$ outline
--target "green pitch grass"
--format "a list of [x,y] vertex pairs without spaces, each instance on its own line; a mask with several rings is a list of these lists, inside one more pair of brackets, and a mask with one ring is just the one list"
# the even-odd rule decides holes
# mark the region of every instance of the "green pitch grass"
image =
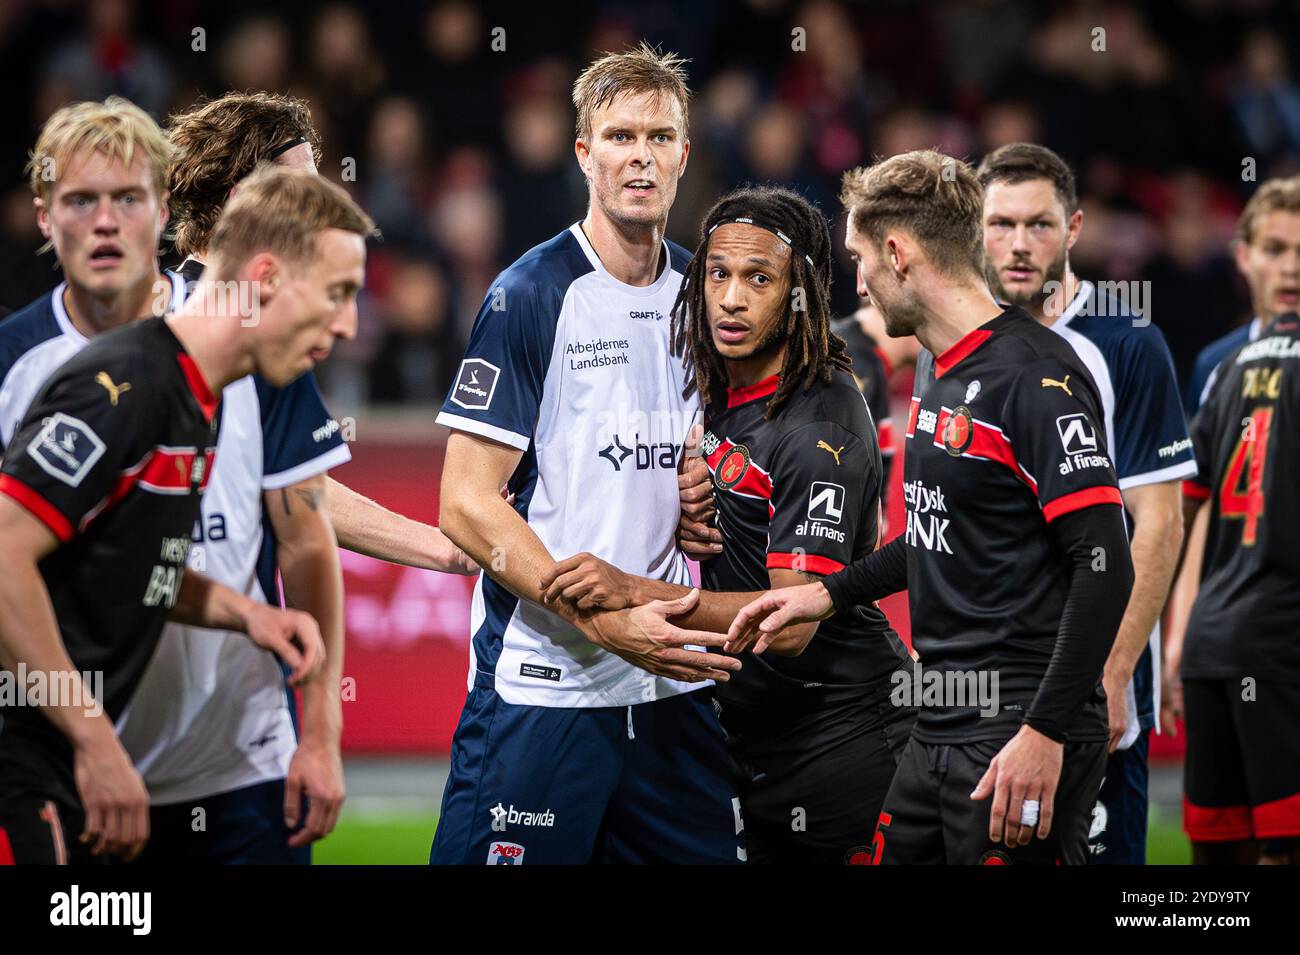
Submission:
[[[346,810],[333,834],[315,846],[313,856],[315,864],[426,864],[437,820],[436,813],[410,813],[372,814],[350,813]],[[1153,808],[1148,837],[1148,864],[1185,865],[1190,863],[1190,847],[1177,818],[1164,818]]]

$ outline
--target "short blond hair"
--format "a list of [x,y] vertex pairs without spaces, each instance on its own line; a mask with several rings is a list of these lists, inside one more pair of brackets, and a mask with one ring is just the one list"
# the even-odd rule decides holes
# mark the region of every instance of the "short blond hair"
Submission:
[[588,140],[592,133],[592,116],[597,109],[608,104],[619,95],[651,92],[658,96],[666,93],[676,99],[681,108],[683,137],[689,128],[688,103],[690,96],[684,64],[688,61],[671,52],[661,53],[643,40],[638,46],[620,53],[607,53],[584,69],[573,86],[572,100],[577,112],[576,131],[578,138]]
[[952,276],[969,270],[983,275],[982,188],[969,164],[934,150],[920,150],[897,155],[868,167],[856,168],[844,174],[840,198],[857,230],[880,244],[889,228],[903,228],[914,235],[935,267]]
[[1253,241],[1257,224],[1260,218],[1273,211],[1285,211],[1300,214],[1300,175],[1285,178],[1268,180],[1260,186],[1247,203],[1239,218],[1237,228],[1237,238],[1248,245]]
[[315,253],[317,233],[333,227],[368,237],[378,234],[373,221],[342,188],[311,172],[267,163],[239,183],[237,191],[226,205],[213,231],[208,250],[225,274],[217,278],[231,278],[230,273],[256,253],[269,252],[296,263],[307,261]]
[[124,166],[130,167],[138,150],[142,151],[152,168],[152,180],[156,194],[160,200],[166,191],[174,152],[172,145],[157,123],[140,107],[120,96],[110,96],[102,102],[86,101],[63,106],[48,118],[29,157],[27,170],[33,194],[44,201],[48,200],[61,171],[68,168],[70,157],[83,153],[101,152],[111,159],[120,159]]

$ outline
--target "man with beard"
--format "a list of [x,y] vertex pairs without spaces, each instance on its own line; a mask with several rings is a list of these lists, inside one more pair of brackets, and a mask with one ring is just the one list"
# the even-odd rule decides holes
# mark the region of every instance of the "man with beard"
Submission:
[[1042,145],[1013,142],[988,155],[976,171],[984,190],[984,248],[990,285],[1001,303],[1022,307],[1039,322],[1064,337],[1091,374],[1100,394],[1106,433],[1125,507],[1134,573],[1133,591],[1103,675],[1109,708],[1110,756],[1090,835],[1091,862],[1101,864],[1144,864],[1148,809],[1148,740],[1159,710],[1161,650],[1159,618],[1168,595],[1181,542],[1180,481],[1197,473],[1170,353],[1161,331],[1150,322],[1149,310],[1141,315],[1091,282],[1076,277],[1068,256],[1083,227],[1083,213],[1077,206],[1074,176],[1062,158]]

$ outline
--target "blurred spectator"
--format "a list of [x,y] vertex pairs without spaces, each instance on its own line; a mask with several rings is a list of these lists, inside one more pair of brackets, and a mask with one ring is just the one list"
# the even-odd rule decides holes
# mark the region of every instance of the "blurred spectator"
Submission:
[[91,0],[86,7],[83,34],[67,41],[53,52],[48,62],[40,98],[43,115],[47,115],[66,102],[80,100],[101,100],[113,94],[127,97],[156,118],[162,118],[169,104],[170,74],[165,61],[155,47],[137,36],[135,26],[135,4],[129,0]]
[[289,86],[292,54],[290,33],[284,22],[276,17],[259,16],[243,22],[223,42],[220,49],[220,78],[225,91],[254,91],[287,92]]
[[398,253],[382,306],[383,332],[370,366],[369,401],[381,404],[440,404],[449,390],[463,354],[463,340],[457,335],[449,314],[453,297],[442,267],[418,252]]
[[[25,304],[61,277],[34,253],[41,243],[20,171],[39,124],[63,101],[122,93],[158,115],[234,88],[285,90],[308,99],[323,142],[322,174],[354,190],[385,233],[372,252],[357,341],[341,345],[321,374],[322,385],[338,404],[436,400],[494,276],[503,265],[583,215],[587,195],[573,155],[572,81],[593,53],[645,38],[690,58],[692,153],[668,227],[670,238],[693,248],[704,213],[722,193],[746,180],[774,180],[799,188],[830,216],[837,251],[833,301],[843,315],[856,306],[852,265],[842,253],[838,184],[845,168],[898,152],[934,146],[969,160],[1010,141],[1043,141],[1075,165],[1087,226],[1073,256],[1080,273],[1099,279],[1151,281],[1152,316],[1165,332],[1180,370],[1203,343],[1247,316],[1227,251],[1233,218],[1258,181],[1300,167],[1300,90],[1294,65],[1300,12],[1285,0],[1210,0],[1173,4],[1065,0],[1046,6],[1023,0],[949,0],[931,5],[815,0],[575,0],[562,6],[485,5],[471,0],[299,1],[285,12],[245,0],[179,0],[165,5],[131,0],[5,4],[0,15],[0,71],[8,80],[10,122],[2,126],[10,178],[0,190],[0,307]],[[212,53],[191,50],[192,24],[205,27]]]
[[427,242],[427,229],[422,212],[428,198],[427,189],[432,176],[432,169],[426,157],[427,138],[418,104],[406,97],[390,97],[379,102],[373,114],[364,163],[358,174],[362,203],[389,242],[422,243]]
[[1284,44],[1276,34],[1261,30],[1250,34],[1242,50],[1239,79],[1232,94],[1233,113],[1242,130],[1251,155],[1257,159],[1262,172],[1285,161],[1293,168],[1300,159],[1300,88],[1292,77]]

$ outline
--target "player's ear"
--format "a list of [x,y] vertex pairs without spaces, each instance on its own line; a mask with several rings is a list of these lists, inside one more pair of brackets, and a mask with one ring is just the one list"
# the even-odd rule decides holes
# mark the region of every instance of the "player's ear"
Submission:
[[1233,249],[1234,259],[1237,268],[1243,277],[1248,279],[1249,249],[1249,243],[1240,238],[1233,240]]
[[683,150],[678,172],[678,178],[684,175],[687,165],[691,144],[689,138],[683,140]]
[[1076,209],[1072,215],[1067,219],[1067,250],[1071,249],[1077,241],[1081,231],[1083,219],[1083,209]]
[[259,252],[250,259],[247,267],[249,280],[253,282],[258,291],[258,301],[263,306],[269,304],[273,299],[283,278],[283,266],[277,257],[269,252]]
[[169,198],[170,194],[168,190],[164,190],[161,195],[159,201],[160,205],[159,222],[159,229],[160,235],[165,229],[170,219]]
[[891,232],[886,234],[884,241],[884,250],[894,270],[900,278],[906,274],[910,265],[910,253],[902,236],[896,233]]
[[36,211],[36,220],[38,228],[45,240],[51,240],[51,228],[48,208],[45,201],[39,197],[33,197],[33,204]]
[[586,179],[590,182],[592,174],[591,170],[590,149],[585,139],[580,137],[575,140],[575,155],[579,165]]

